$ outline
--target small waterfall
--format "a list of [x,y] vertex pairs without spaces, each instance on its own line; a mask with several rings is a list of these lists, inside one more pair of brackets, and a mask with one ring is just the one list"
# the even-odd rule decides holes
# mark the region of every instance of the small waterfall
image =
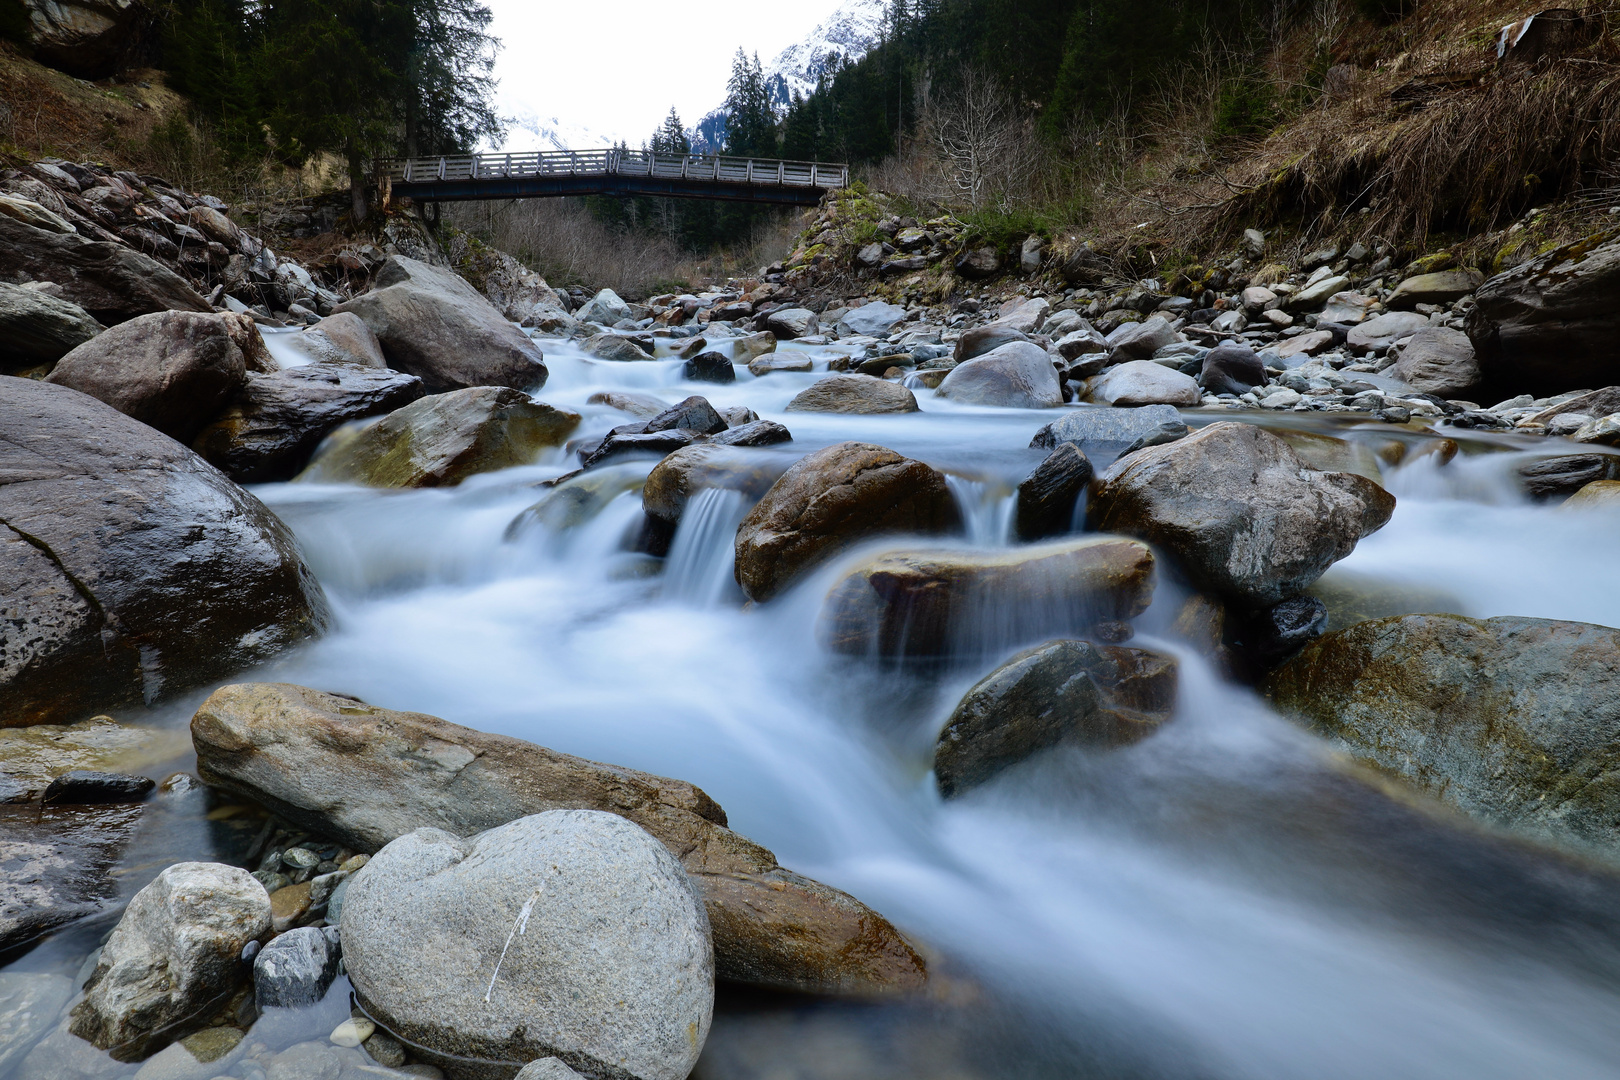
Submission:
[[740,592],[733,578],[736,531],[748,509],[742,492],[722,488],[705,488],[691,498],[686,507],[665,564],[663,595],[667,598],[707,607],[717,605]]
[[947,473],[946,481],[961,514],[967,541],[974,546],[998,547],[1009,542],[1016,505],[1016,494],[1002,485],[987,481],[970,479]]

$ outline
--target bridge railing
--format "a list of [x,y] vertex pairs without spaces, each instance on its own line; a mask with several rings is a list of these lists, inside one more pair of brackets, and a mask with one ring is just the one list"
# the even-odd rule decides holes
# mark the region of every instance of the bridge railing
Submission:
[[503,153],[400,159],[379,162],[379,168],[393,183],[422,183],[560,175],[624,175],[703,180],[743,184],[794,187],[840,188],[849,185],[848,165],[707,155],[688,155],[614,150]]

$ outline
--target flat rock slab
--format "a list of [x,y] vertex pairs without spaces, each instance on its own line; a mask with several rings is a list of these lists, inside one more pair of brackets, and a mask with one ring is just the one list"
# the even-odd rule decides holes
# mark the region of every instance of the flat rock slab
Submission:
[[81,308],[103,324],[114,324],[142,315],[171,309],[209,313],[212,308],[186,281],[160,263],[121,244],[87,240],[74,233],[61,233],[33,227],[5,214],[0,214],[0,278],[17,281],[19,274],[27,274],[29,279],[55,282],[63,288],[63,299]]
[[466,837],[526,816],[560,808],[614,812],[645,828],[679,858],[705,901],[713,932],[718,976],[733,981],[820,993],[870,994],[916,989],[926,979],[924,962],[883,917],[850,896],[780,868],[771,852],[726,828],[724,811],[692,784],[564,755],[520,740],[475,731],[428,715],[393,711],[287,684],[240,684],[218,689],[192,718],[192,734],[204,782],[260,801],[294,822],[362,851],[374,852],[401,835],[429,826]]
[[48,807],[0,805],[0,951],[23,944],[60,925],[111,910],[117,903],[116,881],[109,875],[136,830],[142,810],[138,805]]

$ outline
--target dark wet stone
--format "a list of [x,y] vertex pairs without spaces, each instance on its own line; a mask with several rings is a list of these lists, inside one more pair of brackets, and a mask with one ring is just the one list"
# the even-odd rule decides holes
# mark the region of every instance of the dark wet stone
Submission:
[[704,397],[694,395],[668,408],[649,419],[641,430],[647,433],[656,433],[677,430],[685,430],[704,435],[713,435],[727,430],[728,425],[726,421]]
[[792,441],[791,431],[777,422],[762,420],[756,421],[736,427],[716,435],[712,440],[715,444],[739,446],[761,446],[778,444]]
[[275,938],[258,952],[253,961],[253,979],[256,1000],[259,1008],[309,1006],[320,1001],[336,977],[340,955],[336,928],[303,927],[291,930]]
[[610,435],[581,459],[585,468],[591,468],[618,457],[634,454],[664,456],[685,446],[704,440],[705,436],[687,429],[675,428],[666,431],[619,435]]
[[685,362],[682,369],[684,378],[691,380],[718,383],[729,383],[735,381],[735,370],[731,360],[719,352],[710,351],[700,353]]
[[1620,474],[1620,457],[1604,454],[1580,454],[1545,458],[1520,466],[1518,473],[1526,491],[1532,498],[1545,499],[1568,497],[1590,482],[1613,479]]
[[1068,532],[1072,524],[1076,501],[1093,473],[1091,464],[1082,451],[1072,443],[1062,443],[1019,485],[1015,525],[1019,540],[1034,540]]
[[117,904],[117,882],[110,874],[134,833],[143,809],[138,805],[64,806],[0,806],[0,952],[25,943],[58,926],[111,910]]
[[74,770],[57,777],[45,790],[41,801],[46,804],[60,803],[65,804],[129,803],[142,801],[156,784],[149,777],[80,770]]

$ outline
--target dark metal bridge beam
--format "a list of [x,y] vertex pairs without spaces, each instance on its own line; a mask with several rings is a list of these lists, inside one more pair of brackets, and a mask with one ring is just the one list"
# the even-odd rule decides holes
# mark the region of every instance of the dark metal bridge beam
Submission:
[[772,184],[756,184],[672,177],[629,176],[617,174],[592,175],[545,175],[457,180],[396,182],[392,185],[392,194],[426,202],[469,201],[519,198],[600,195],[636,195],[808,206],[817,205],[828,189],[817,187],[795,187]]

